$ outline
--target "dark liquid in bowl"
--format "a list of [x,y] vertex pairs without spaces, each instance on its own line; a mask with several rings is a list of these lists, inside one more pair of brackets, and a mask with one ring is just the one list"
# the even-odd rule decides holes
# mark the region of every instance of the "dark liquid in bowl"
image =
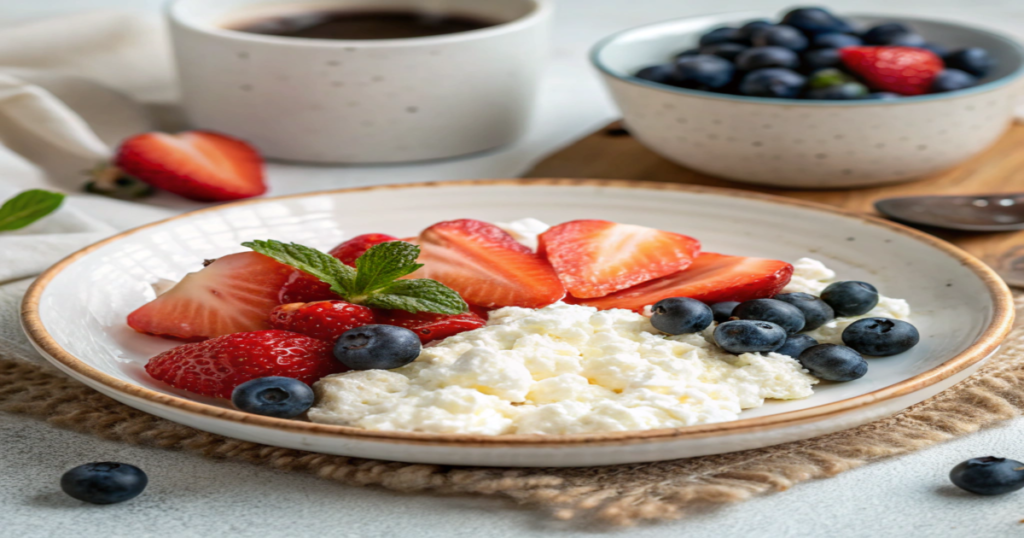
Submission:
[[399,11],[318,11],[291,14],[250,21],[227,27],[232,30],[257,34],[302,38],[323,39],[361,40],[415,38],[457,33],[481,29],[499,24],[495,22],[455,15],[433,14]]

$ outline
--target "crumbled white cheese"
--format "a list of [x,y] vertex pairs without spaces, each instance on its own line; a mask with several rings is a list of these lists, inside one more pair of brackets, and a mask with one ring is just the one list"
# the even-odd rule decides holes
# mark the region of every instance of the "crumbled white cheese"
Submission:
[[536,251],[538,244],[538,236],[549,229],[549,225],[537,219],[531,218],[525,218],[506,223],[496,223],[495,225],[507,232],[517,241],[526,246],[532,250]]

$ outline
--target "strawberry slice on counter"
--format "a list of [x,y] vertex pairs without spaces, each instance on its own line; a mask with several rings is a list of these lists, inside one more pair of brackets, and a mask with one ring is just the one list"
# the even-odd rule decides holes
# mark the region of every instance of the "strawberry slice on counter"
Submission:
[[233,333],[271,328],[267,316],[279,304],[279,294],[295,270],[266,256],[253,252],[243,252],[219,258],[200,271],[188,274],[173,288],[130,314],[127,321],[132,328],[140,332],[192,341],[205,339]]
[[331,300],[306,303],[285,304],[274,308],[270,315],[269,322],[274,329],[290,331],[333,343],[345,332],[351,329],[375,323],[376,316],[374,311],[366,306],[356,305],[340,300]]
[[223,201],[247,198],[264,194],[267,190],[264,182],[262,158],[256,150],[243,141],[216,133],[204,131],[187,131],[176,134],[154,132],[137,135],[123,142],[118,150],[113,163],[125,173],[153,186],[198,201]]
[[539,236],[538,253],[545,255],[554,268],[569,294],[577,298],[596,298],[683,270],[690,266],[700,250],[700,243],[692,237],[645,227],[600,220],[576,220],[554,226]]
[[927,93],[936,77],[944,68],[944,61],[934,53],[926,49],[910,47],[876,46],[856,46],[839,49],[841,60],[849,70],[860,76],[872,89],[897,93],[903,95],[919,95]]
[[777,260],[731,256],[706,252],[700,254],[686,270],[599,298],[571,300],[573,303],[604,309],[619,308],[642,312],[645,306],[652,305],[663,299],[673,297],[687,297],[710,303],[729,301],[741,302],[753,299],[771,297],[779,293],[790,280],[793,270],[792,264]]
[[459,333],[480,328],[486,325],[486,319],[474,312],[452,315],[437,314],[428,312],[420,312],[415,314],[400,310],[390,310],[378,313],[378,323],[403,327],[411,330],[417,334],[423,344],[436,340],[443,339]]
[[355,267],[355,261],[369,249],[377,244],[400,240],[387,234],[377,233],[361,234],[340,244],[329,251],[329,254],[348,266]]
[[239,385],[250,380],[270,376],[280,376],[293,378],[310,385],[325,376],[345,371],[346,367],[333,357],[331,344],[305,335],[279,330],[264,330],[225,335],[207,341],[181,345],[151,358],[145,366],[147,373],[156,379],[176,388],[211,397],[230,398],[233,390]]
[[409,277],[434,279],[458,292],[468,304],[490,308],[509,306],[537,308],[556,302],[565,296],[565,290],[555,271],[547,260],[516,241],[511,235],[492,224],[472,219],[462,219],[438,223],[424,230],[415,241],[421,248],[418,262],[425,265]]

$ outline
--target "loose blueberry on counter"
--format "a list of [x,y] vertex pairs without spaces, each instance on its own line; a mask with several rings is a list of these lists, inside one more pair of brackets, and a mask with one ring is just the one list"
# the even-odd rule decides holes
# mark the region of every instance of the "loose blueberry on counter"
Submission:
[[994,65],[994,61],[988,52],[984,49],[976,47],[971,47],[952,52],[952,53],[945,55],[944,60],[946,67],[960,70],[976,77],[985,77]]
[[835,318],[835,314],[832,308],[826,303],[817,297],[810,294],[798,292],[775,295],[773,299],[787,303],[797,308],[803,313],[805,321],[802,331],[810,331],[818,328]]
[[812,46],[817,49],[833,48],[837,49],[847,47],[863,45],[863,41],[859,38],[853,35],[838,33],[827,33],[814,36],[812,42]]
[[733,310],[733,316],[743,320],[767,321],[781,326],[790,334],[800,332],[805,327],[805,318],[803,312],[795,306],[786,302],[774,299],[756,299],[743,302]]
[[862,34],[861,37],[866,45],[886,45],[898,36],[912,32],[908,27],[900,23],[884,23],[871,28]]
[[698,54],[711,55],[717,56],[729,61],[734,61],[739,54],[748,49],[747,46],[736,43],[722,43],[701,47]]
[[758,47],[776,46],[785,48],[796,51],[802,51],[808,47],[808,39],[798,30],[792,26],[782,25],[776,25],[763,28],[758,30],[753,33],[751,40],[753,46]]
[[699,40],[699,45],[702,46],[728,42],[742,42],[743,40],[737,28],[723,27],[721,28],[717,28],[701,36]]
[[91,193],[105,196],[117,199],[130,201],[153,195],[156,191],[153,187],[133,177],[122,175],[114,179],[104,178],[99,178],[85,184],[85,191]]
[[251,380],[241,384],[234,389],[231,396],[232,402],[237,409],[250,413],[278,418],[292,418],[300,415],[309,409],[315,401],[314,393],[311,387],[305,383],[296,379],[278,376],[271,376]]
[[1024,463],[1003,458],[988,456],[990,457],[973,458],[960,463],[952,469],[949,476],[954,485],[969,492],[987,496],[1004,494],[1024,488]]
[[807,34],[812,35],[827,33],[845,33],[853,30],[849,23],[837,17],[825,9],[816,7],[792,9],[782,18],[782,23],[794,27]]
[[920,339],[919,331],[910,323],[900,320],[876,317],[858,320],[847,327],[842,334],[842,341],[848,346],[865,355],[874,356],[890,356],[904,352],[912,348],[919,343]]
[[698,89],[715,89],[723,87],[731,82],[735,69],[732,63],[718,56],[700,54],[696,56],[687,56],[679,58],[675,61],[676,71],[676,83],[683,87]]
[[728,321],[732,316],[734,309],[741,303],[733,301],[714,303],[711,307],[715,322],[722,323]]
[[864,376],[868,369],[867,361],[856,351],[848,347],[834,344],[820,344],[807,348],[796,359],[814,376],[824,380],[842,382],[855,380]]
[[777,67],[796,69],[800,64],[800,58],[794,51],[781,47],[755,47],[742,52],[736,58],[736,68],[743,71],[751,71],[764,68]]
[[877,305],[879,297],[877,289],[869,283],[854,281],[840,281],[829,285],[820,293],[820,298],[832,308],[837,316],[843,317],[863,315],[871,310]]
[[740,93],[750,96],[782,98],[797,98],[803,90],[806,83],[806,78],[791,70],[780,68],[768,68],[753,71],[746,75],[741,82],[739,87]]
[[94,504],[112,504],[127,501],[141,494],[148,484],[148,477],[141,469],[132,465],[114,462],[95,462],[78,466],[63,474],[60,481],[61,489],[70,496],[82,501]]
[[767,20],[760,19],[758,20],[754,20],[746,23],[738,29],[738,36],[741,41],[748,43],[750,42],[755,32],[759,30],[773,25],[773,23]]
[[923,48],[927,43],[924,37],[915,33],[906,33],[897,35],[890,40],[891,41],[885,45],[891,46],[914,47],[919,48]]
[[773,352],[795,358],[799,357],[803,351],[811,347],[819,344],[817,340],[809,336],[800,334],[795,334],[789,336],[783,346]]
[[414,361],[420,353],[422,347],[418,336],[411,330],[401,327],[389,325],[367,325],[346,331],[337,341],[333,349],[334,357],[352,370],[391,369],[401,367]]
[[689,334],[699,332],[710,326],[714,318],[712,308],[702,302],[688,298],[679,297],[664,299],[656,303],[652,309],[651,324],[660,331],[670,335]]
[[936,75],[931,87],[932,93],[938,93],[954,91],[967,88],[974,86],[978,83],[978,79],[971,75],[958,69],[945,69]]
[[734,320],[722,323],[717,326],[713,333],[714,339],[718,346],[730,353],[739,354],[750,352],[772,352],[783,346],[787,337],[786,330],[780,326],[771,322],[746,320]]
[[836,68],[842,65],[841,55],[839,49],[833,48],[807,50],[800,58],[801,67],[803,72],[810,74],[823,69]]

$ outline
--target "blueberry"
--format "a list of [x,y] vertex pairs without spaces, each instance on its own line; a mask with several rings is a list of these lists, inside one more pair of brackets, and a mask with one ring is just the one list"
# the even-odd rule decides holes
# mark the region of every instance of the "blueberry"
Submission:
[[721,302],[711,305],[711,307],[715,321],[721,323],[729,320],[736,306],[740,304],[739,302],[731,301]]
[[833,309],[826,303],[817,297],[810,294],[799,292],[775,295],[774,299],[788,303],[799,309],[804,314],[805,324],[802,330],[807,331],[815,330],[836,317]]
[[782,23],[794,27],[807,34],[812,35],[827,33],[843,33],[853,31],[852,27],[845,21],[822,8],[810,7],[793,9],[782,18]]
[[824,289],[820,295],[821,299],[833,308],[836,315],[841,317],[864,315],[877,305],[879,296],[876,288],[870,284],[856,281],[839,281],[831,284]]
[[886,45],[893,46],[923,48],[926,43],[927,43],[924,37],[915,33],[908,33],[904,34],[900,34],[892,38],[890,43]]
[[675,61],[676,70],[676,83],[683,87],[699,89],[714,89],[723,87],[731,82],[735,69],[732,63],[718,56],[700,54],[696,56],[687,56],[679,58]]
[[773,23],[767,20],[760,19],[758,20],[754,20],[746,23],[738,29],[738,36],[743,42],[748,43],[750,42],[755,32],[759,30],[773,25]]
[[808,39],[798,30],[792,26],[780,25],[776,25],[763,28],[754,32],[751,41],[754,47],[758,47],[775,46],[782,47],[796,51],[800,51],[808,48]]
[[839,85],[822,88],[813,88],[808,91],[806,95],[807,99],[828,100],[851,100],[862,99],[869,94],[868,88],[862,84],[857,82],[848,82]]
[[787,337],[786,330],[780,326],[770,322],[747,320],[734,320],[719,324],[715,329],[713,334],[715,342],[723,349],[729,353],[738,354],[750,352],[772,352],[783,346]]
[[894,100],[899,99],[903,97],[902,95],[890,92],[873,92],[864,97],[866,99],[889,100]]
[[115,178],[99,177],[92,181],[86,182],[85,188],[86,192],[100,195],[122,200],[134,200],[149,196],[155,193],[155,189],[151,186],[133,177],[125,175],[121,175]]
[[866,44],[873,45],[888,45],[896,37],[900,35],[907,34],[913,32],[908,27],[900,23],[884,23],[871,28],[862,34],[861,37]]
[[334,345],[333,352],[336,359],[353,370],[388,369],[397,368],[413,362],[418,356],[421,350],[420,338],[411,330],[401,327],[389,325],[367,325],[352,329],[342,334]]
[[787,98],[795,98],[799,96],[806,83],[806,78],[791,70],[779,68],[768,68],[753,71],[746,75],[740,83],[740,92],[745,95],[764,97]]
[[977,78],[959,69],[945,69],[938,73],[932,83],[931,92],[938,93],[954,91],[963,89],[975,86],[978,82]]
[[748,49],[747,46],[736,43],[719,43],[702,47],[699,51],[700,54],[711,55],[717,56],[730,61],[734,61],[737,56],[742,52]]
[[781,67],[785,68],[796,69],[800,64],[799,56],[793,51],[782,47],[756,47],[744,51],[738,55],[735,61],[737,68],[743,71],[752,71],[758,69],[773,67]]
[[973,458],[960,463],[952,469],[949,476],[951,481],[958,487],[972,493],[980,495],[999,495],[1015,491],[1024,488],[1024,463],[997,457],[990,457]]
[[680,58],[686,56],[693,56],[701,54],[700,49],[696,48],[690,48],[692,49],[687,49],[677,54],[674,58]]
[[701,36],[699,40],[699,45],[702,46],[728,42],[742,42],[743,40],[738,31],[738,29],[729,27],[724,27],[720,28],[717,28]]
[[800,334],[795,334],[789,336],[783,346],[773,352],[796,358],[805,350],[818,344],[817,340],[809,336]]
[[939,44],[927,42],[919,47],[930,51],[940,57],[945,57],[949,53],[948,49],[944,46]]
[[799,332],[804,329],[805,321],[803,312],[798,308],[786,302],[773,299],[756,299],[743,302],[733,310],[733,316],[743,320],[769,321],[782,327],[790,334]]
[[821,49],[815,49],[807,51],[801,56],[801,62],[802,70],[807,73],[813,73],[822,69],[835,68],[842,65],[841,55],[839,49],[831,48],[825,48]]
[[838,33],[827,33],[814,36],[812,42],[812,46],[817,49],[833,48],[836,49],[854,46],[858,46],[863,43],[861,39],[853,35]]
[[112,504],[127,501],[141,494],[148,484],[148,477],[141,469],[132,465],[114,462],[95,462],[78,466],[64,473],[60,480],[61,489],[70,496],[82,501],[94,504]]
[[858,320],[847,327],[842,334],[843,343],[865,355],[876,356],[889,356],[904,352],[915,346],[921,340],[918,330],[910,323],[900,320],[876,317]]
[[276,376],[252,379],[234,388],[231,397],[232,402],[236,408],[242,411],[255,414],[279,418],[290,418],[300,415],[310,408],[314,401],[314,392],[306,383],[292,378]]
[[976,77],[985,77],[994,65],[994,61],[988,52],[984,49],[976,47],[971,47],[952,52],[944,57],[946,67],[960,70]]
[[820,344],[807,348],[796,359],[814,376],[824,380],[841,382],[850,381],[863,377],[869,368],[866,361],[857,351],[845,346],[830,344]]
[[651,324],[660,331],[672,335],[698,333],[711,325],[714,316],[711,307],[694,299],[680,297],[663,299],[654,305],[652,311]]
[[662,84],[674,84],[675,70],[674,66],[670,64],[662,64],[646,67],[638,71],[635,75],[638,78]]

